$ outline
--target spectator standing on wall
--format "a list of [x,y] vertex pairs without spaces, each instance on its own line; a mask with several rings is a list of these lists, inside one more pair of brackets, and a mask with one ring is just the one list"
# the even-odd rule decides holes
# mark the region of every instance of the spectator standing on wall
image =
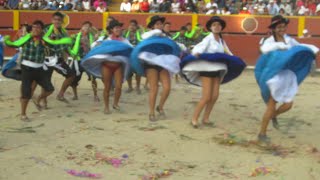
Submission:
[[150,6],[148,0],[143,0],[140,4],[140,11],[143,12],[149,12],[150,8]]
[[171,5],[170,1],[166,0],[163,0],[162,4],[161,2],[159,8],[159,12],[166,13],[170,13],[171,11]]
[[127,0],[123,0],[123,1],[120,6],[120,11],[123,12],[130,12],[131,10],[131,5],[129,1]]
[[281,8],[284,9],[286,15],[293,15],[292,9],[292,5],[290,0],[284,0],[282,4],[280,6],[280,10]]
[[140,12],[140,2],[139,4],[138,0],[133,0],[132,4],[131,5],[131,12]]
[[275,3],[275,0],[270,0],[268,5],[267,6],[269,12],[269,16],[270,15],[274,16],[278,14],[280,9],[279,10],[279,6]]
[[148,12],[152,13],[156,13],[160,11],[159,10],[160,4],[156,1],[158,0],[152,0],[150,4],[150,11]]
[[172,13],[176,13],[179,12],[180,7],[180,3],[176,0],[173,0],[173,1],[171,5]]
[[258,4],[256,4],[257,9],[257,13],[261,15],[265,14],[264,13],[264,10],[266,6],[264,2],[264,0],[258,0]]

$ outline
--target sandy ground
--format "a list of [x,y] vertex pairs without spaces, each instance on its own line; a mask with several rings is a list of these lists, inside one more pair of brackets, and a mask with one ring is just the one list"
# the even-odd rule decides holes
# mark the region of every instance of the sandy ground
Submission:
[[[102,179],[125,180],[137,180],[144,176],[162,172],[169,174],[167,179],[180,180],[237,179],[273,179],[277,180],[312,179],[320,179],[320,125],[319,116],[320,84],[319,77],[308,77],[302,85],[296,98],[294,107],[290,112],[279,117],[281,129],[277,131],[270,126],[268,131],[273,143],[268,145],[255,142],[260,125],[260,120],[265,109],[252,71],[246,71],[243,75],[231,83],[222,86],[219,99],[214,109],[211,119],[216,125],[211,128],[205,127],[198,129],[194,129],[189,125],[195,104],[200,97],[200,89],[183,82],[177,83],[173,82],[171,94],[165,108],[168,118],[152,124],[148,122],[148,114],[147,93],[144,89],[142,94],[138,95],[134,92],[129,94],[124,92],[128,85],[124,85],[120,106],[122,112],[114,112],[110,115],[103,115],[103,103],[94,103],[90,84],[84,76],[79,88],[79,101],[73,101],[68,105],[54,99],[58,90],[49,99],[50,109],[39,112],[31,102],[28,110],[29,116],[33,121],[28,123],[19,121],[19,82],[1,78],[0,85],[0,180],[46,180],[82,179],[66,173],[65,169],[84,170],[93,173],[98,173],[102,175]],[[53,81],[57,90],[61,86],[62,79],[59,75],[55,75]],[[253,170],[260,167],[265,167],[265,173],[254,177]],[[112,166],[111,158],[118,158],[122,161],[119,167]],[[102,83],[98,82],[100,99],[102,99]],[[72,96],[70,89],[65,96],[70,100]]]

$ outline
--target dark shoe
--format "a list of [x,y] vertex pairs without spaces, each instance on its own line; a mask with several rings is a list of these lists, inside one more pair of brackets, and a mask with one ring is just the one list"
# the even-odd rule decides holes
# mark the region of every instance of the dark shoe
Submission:
[[278,130],[279,130],[279,125],[277,119],[278,118],[272,118],[272,123],[274,128]]

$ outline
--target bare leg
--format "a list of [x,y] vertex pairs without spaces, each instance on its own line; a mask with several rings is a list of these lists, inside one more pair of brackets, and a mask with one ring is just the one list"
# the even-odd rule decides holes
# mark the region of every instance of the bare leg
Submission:
[[162,91],[160,100],[159,105],[157,109],[159,111],[160,115],[165,116],[163,108],[164,108],[164,105],[170,93],[171,85],[171,81],[169,72],[166,70],[162,70],[160,73],[160,79],[162,86]]
[[135,74],[137,86],[136,89],[138,94],[141,94],[140,83],[141,85],[141,76],[140,76],[136,74]]
[[271,96],[267,104],[267,108],[265,112],[262,120],[261,129],[259,135],[266,136],[266,133],[269,122],[271,119],[272,118],[273,118],[276,111],[276,102]]
[[97,94],[97,83],[95,78],[93,77],[92,76],[91,83],[94,95],[94,100],[95,102],[99,102],[100,100]]
[[213,90],[210,102],[207,104],[204,115],[203,119],[203,123],[209,123],[209,118],[215,103],[216,103],[217,100],[219,96],[220,82],[220,78],[212,78],[212,92]]
[[128,87],[127,93],[128,93],[132,92],[133,88],[132,83],[132,77],[130,77],[127,79]]
[[198,119],[200,114],[206,105],[210,102],[212,93],[212,82],[211,78],[207,77],[201,77],[202,87],[202,96],[200,100],[196,106],[192,119],[192,123],[195,127],[197,125]]
[[155,69],[150,69],[152,68],[148,69],[147,68],[146,73],[147,81],[149,81],[150,88],[149,97],[149,119],[153,121],[155,120],[155,105],[158,92],[158,87],[159,75],[157,70]]
[[104,67],[102,67],[102,80],[104,84],[104,94],[103,92],[104,100],[105,108],[104,110],[105,114],[109,114],[110,113],[109,104],[109,96],[111,85],[112,78],[112,74],[110,70],[108,68]]
[[121,95],[122,86],[123,76],[123,71],[122,67],[121,67],[117,69],[114,74],[115,86],[115,93],[113,107],[114,109],[119,110],[119,102]]
[[73,81],[75,77],[75,75],[72,76],[67,78],[66,78],[63,83],[59,93],[58,94],[57,98],[62,100],[63,98],[64,100],[64,94],[67,89],[71,84]]
[[288,111],[292,108],[293,104],[293,102],[289,102],[291,103],[285,103],[280,106],[276,111],[275,113],[275,117],[277,117],[279,115]]
[[76,88],[76,86],[72,86],[73,93],[74,95],[73,100],[78,100],[77,86]]
[[28,118],[26,114],[27,107],[29,100],[30,99],[26,99],[22,98],[20,99],[21,105],[21,120],[28,120]]

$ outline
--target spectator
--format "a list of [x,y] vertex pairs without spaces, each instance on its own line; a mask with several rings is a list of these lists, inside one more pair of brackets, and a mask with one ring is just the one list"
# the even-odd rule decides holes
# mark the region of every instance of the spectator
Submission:
[[176,0],[173,0],[173,1],[171,5],[172,13],[176,13],[179,12],[180,7],[180,3]]
[[148,0],[142,0],[144,1],[140,3],[140,11],[143,12],[149,12],[150,8]]
[[279,7],[275,2],[275,0],[270,0],[268,5],[267,6],[269,14],[270,15],[274,16],[278,14],[279,12]]
[[300,9],[302,5],[303,6],[304,5],[304,1],[302,0],[297,0],[296,3],[296,9]]
[[205,14],[207,12],[206,7],[205,1],[203,0],[199,0],[197,4],[197,7],[199,14]]
[[19,5],[19,9],[22,10],[29,10],[30,8],[30,4],[29,0],[22,0]]
[[248,7],[243,7],[241,11],[240,10],[239,14],[250,14],[250,13],[247,8]]
[[249,0],[246,6],[246,8],[247,8],[249,13],[252,14],[254,14],[254,9],[255,5],[253,4],[252,0]]
[[279,13],[279,15],[285,16],[286,14],[284,9],[282,8],[280,8]]
[[171,23],[169,22],[165,22],[163,28],[163,32],[164,32],[166,36],[171,38],[171,33],[170,35],[171,29]]
[[74,9],[78,11],[83,11],[84,10],[83,1],[82,0],[78,0],[75,4],[75,5]]
[[269,15],[269,11],[267,7],[265,7],[264,10],[264,15]]
[[158,0],[152,0],[150,4],[150,11],[148,12],[155,13],[159,12],[159,10],[160,4],[156,1]]
[[284,3],[280,5],[280,8],[284,9],[286,15],[293,15],[292,9],[292,5],[290,1],[291,0],[284,0]]
[[106,7],[107,7],[106,2],[103,0],[96,0],[93,5],[95,10],[96,9],[100,6],[100,3],[103,3],[103,6]]
[[49,9],[48,2],[46,1],[42,1],[40,6],[39,7],[40,10],[48,10]]
[[256,5],[258,14],[263,15],[264,14],[264,10],[266,6],[264,3],[264,0],[258,0],[258,4]]
[[131,10],[131,5],[129,1],[128,0],[124,0],[121,4],[120,7],[120,11],[123,12],[130,12]]
[[228,10],[232,13],[230,14],[238,14],[239,11],[234,1],[230,0],[228,0],[227,5],[226,6],[230,9]]
[[307,0],[306,3],[298,8],[297,11],[298,9],[298,15],[301,16],[309,15],[310,13],[308,7],[307,9],[308,4]]
[[320,16],[320,3],[319,3],[316,8],[316,15],[319,16]]
[[308,30],[306,29],[304,29],[302,33],[304,34],[298,38],[311,38],[312,37]]
[[6,0],[0,0],[0,10],[4,9],[6,5],[7,1],[6,3]]
[[206,14],[209,15],[217,15],[221,14],[220,10],[217,10],[219,9],[215,6],[211,6],[209,10],[208,10]]
[[313,15],[311,16],[315,15],[316,8],[317,6],[315,0],[309,0],[308,3],[309,4],[305,6],[309,9],[309,15]]
[[19,0],[9,0],[6,5],[6,8],[12,10],[18,9],[19,5]]
[[89,1],[87,0],[83,0],[82,2],[82,6],[84,11],[91,11],[91,6]]
[[187,0],[187,3],[185,5],[187,11],[189,11],[189,13],[198,13],[197,7],[196,6],[193,1],[194,0]]
[[133,0],[133,2],[131,6],[131,12],[140,12],[140,2],[139,4],[138,0]]
[[163,0],[162,4],[161,2],[159,8],[159,12],[166,13],[170,13],[171,11],[171,5],[170,1],[166,0]]
[[218,6],[216,2],[214,1],[216,0],[211,0],[210,2],[206,4],[206,8],[208,12],[210,9],[214,9],[211,7],[216,6],[214,7],[218,8]]
[[225,6],[221,12],[222,15],[230,15],[231,13],[229,10],[229,8]]
[[96,7],[96,12],[102,13],[106,12],[107,9],[101,1],[99,5],[97,9]]

